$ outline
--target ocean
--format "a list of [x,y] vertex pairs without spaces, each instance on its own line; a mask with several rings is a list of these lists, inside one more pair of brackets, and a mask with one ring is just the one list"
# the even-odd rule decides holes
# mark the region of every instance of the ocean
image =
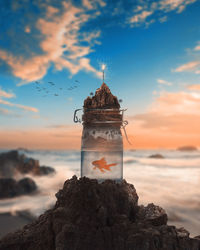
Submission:
[[[139,204],[144,204],[153,203],[162,207],[166,210],[169,216],[169,224],[179,227],[184,227],[190,232],[192,236],[200,235],[200,151],[186,152],[182,152],[174,150],[137,150],[133,151],[124,151],[124,178],[128,182],[134,185],[139,196]],[[50,176],[45,176],[41,177],[29,176],[30,178],[34,179],[38,186],[39,190],[36,194],[32,195],[22,196],[10,199],[5,199],[0,201],[0,213],[9,212],[15,215],[16,211],[28,210],[33,214],[37,216],[53,206],[56,200],[55,193],[62,188],[64,181],[74,175],[80,178],[80,151],[61,151],[37,150],[24,153],[29,157],[39,160],[41,165],[51,166],[55,168],[57,174]],[[163,154],[164,159],[148,158],[151,154]]]

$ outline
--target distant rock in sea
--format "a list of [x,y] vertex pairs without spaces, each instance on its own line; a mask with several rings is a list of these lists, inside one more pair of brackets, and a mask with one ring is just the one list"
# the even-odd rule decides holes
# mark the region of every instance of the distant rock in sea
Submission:
[[163,159],[165,158],[163,155],[159,154],[152,154],[154,155],[150,155],[149,158]]
[[21,230],[9,234],[0,240],[0,249],[5,250],[16,250],[20,249],[33,250],[56,250],[147,250],[200,250],[200,237],[192,238],[189,237],[189,232],[183,228],[177,229],[175,226],[167,225],[167,215],[164,209],[153,204],[146,206],[138,206],[138,196],[133,185],[129,184],[125,181],[118,183],[108,180],[100,184],[95,179],[81,178],[78,180],[75,176],[64,183],[63,189],[56,194],[57,200],[55,207],[47,211],[31,224],[27,225]]
[[37,187],[35,183],[32,179],[28,178],[24,178],[18,181],[14,180],[16,179],[8,178],[0,178],[0,199],[5,198],[12,198],[21,195],[30,194],[37,190]]
[[132,159],[128,159],[123,161],[125,162],[123,163],[127,164],[136,163],[137,161]]
[[27,157],[23,154],[19,154],[17,150],[9,151],[9,152],[1,153],[0,156],[0,177],[3,178],[13,178],[17,173],[24,174],[28,174],[39,175],[39,176],[48,174],[55,173],[55,170],[53,168],[45,166],[41,166],[39,165],[39,161],[32,158]]
[[196,151],[199,149],[197,147],[193,146],[183,146],[176,149],[179,151]]

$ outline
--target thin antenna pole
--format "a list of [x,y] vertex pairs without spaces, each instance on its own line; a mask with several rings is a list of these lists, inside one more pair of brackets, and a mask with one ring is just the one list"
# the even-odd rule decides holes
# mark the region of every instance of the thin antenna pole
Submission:
[[102,64],[101,67],[103,75],[103,82],[104,84],[105,75],[105,71],[104,73],[106,66],[105,64]]

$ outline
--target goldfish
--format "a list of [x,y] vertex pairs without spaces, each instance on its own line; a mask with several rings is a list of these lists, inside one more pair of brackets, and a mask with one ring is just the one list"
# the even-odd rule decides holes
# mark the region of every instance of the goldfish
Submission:
[[95,166],[94,167],[93,169],[97,169],[97,168],[103,173],[107,172],[105,170],[111,171],[110,167],[112,166],[116,166],[117,164],[118,163],[107,164],[107,163],[104,157],[99,160],[94,161],[91,163]]

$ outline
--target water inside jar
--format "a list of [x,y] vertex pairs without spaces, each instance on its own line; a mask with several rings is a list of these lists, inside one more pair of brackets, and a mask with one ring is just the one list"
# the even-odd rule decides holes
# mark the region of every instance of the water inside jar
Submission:
[[123,151],[105,151],[89,150],[87,151],[81,151],[81,177],[85,176],[89,178],[96,179],[100,182],[106,179],[113,179],[117,181],[121,181],[122,180],[123,172]]

